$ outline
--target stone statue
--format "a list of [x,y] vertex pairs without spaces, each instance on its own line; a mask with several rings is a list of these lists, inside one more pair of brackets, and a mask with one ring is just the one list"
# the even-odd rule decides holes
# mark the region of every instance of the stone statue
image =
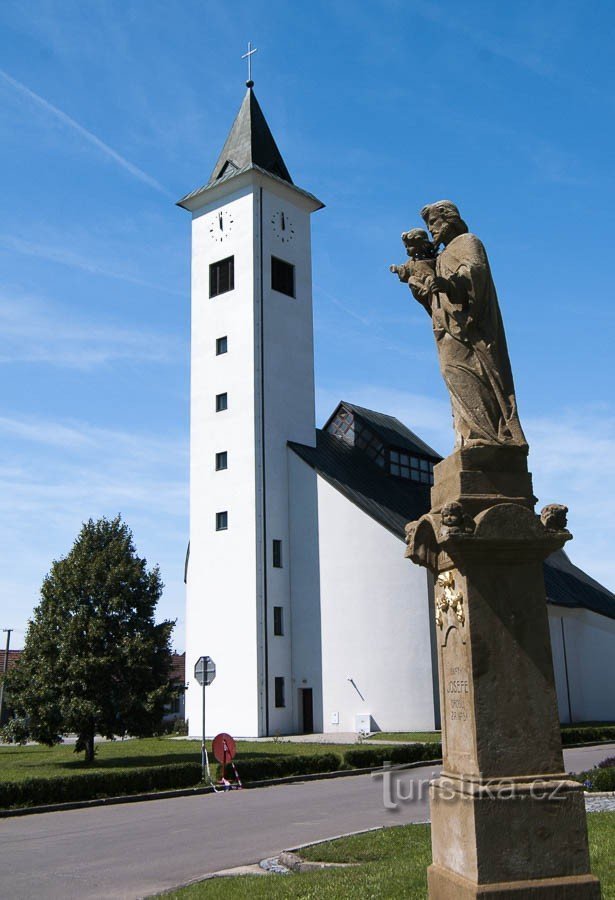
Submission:
[[[407,282],[414,296],[431,315],[441,371],[451,398],[457,448],[488,445],[527,447],[517,411],[513,379],[497,296],[484,246],[476,236],[470,233],[457,208],[450,200],[428,204],[420,212],[433,238],[433,244],[429,244],[426,233],[418,228],[402,234],[410,260],[402,266],[390,266],[401,280]],[[437,256],[429,250],[428,243],[434,250],[443,244],[445,249]]]

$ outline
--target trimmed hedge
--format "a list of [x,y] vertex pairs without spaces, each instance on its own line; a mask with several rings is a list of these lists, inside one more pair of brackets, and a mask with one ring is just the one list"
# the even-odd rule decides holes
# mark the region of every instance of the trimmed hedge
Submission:
[[615,791],[615,767],[602,767],[600,766],[589,771],[573,776],[575,780],[580,781],[589,792],[610,791]]
[[[122,771],[110,769],[89,771],[82,774],[44,778],[32,778],[17,782],[0,782],[0,808],[4,809],[81,801],[153,791],[197,786],[201,783],[201,764],[196,762],[140,767]],[[334,753],[304,755],[283,755],[235,761],[242,783],[281,777],[335,771],[340,767],[342,760],[340,755]]]
[[363,746],[346,751],[344,755],[344,761],[347,766],[353,768],[364,768],[382,766],[385,761],[389,761],[395,765],[438,759],[442,754],[441,744],[433,741],[428,743],[404,744],[396,746],[373,746],[369,747]]
[[136,767],[129,770],[117,771],[111,769],[87,771],[87,773],[46,778],[32,778],[17,782],[0,782],[0,808],[32,806],[80,801],[160,790],[197,786],[201,778],[201,764],[190,762],[147,767]]
[[574,727],[563,726],[562,729],[562,744],[566,746],[571,744],[586,743],[615,742],[615,726],[584,726]]
[[[242,783],[296,775],[303,775],[335,771],[339,769],[342,761],[341,755],[334,753],[325,754],[295,755],[282,755],[242,760],[240,754],[235,760],[235,764]],[[227,765],[227,776],[232,774],[232,768]]]

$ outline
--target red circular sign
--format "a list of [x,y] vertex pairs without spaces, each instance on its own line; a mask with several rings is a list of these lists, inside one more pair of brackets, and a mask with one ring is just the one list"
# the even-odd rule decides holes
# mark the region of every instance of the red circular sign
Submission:
[[213,753],[217,761],[224,765],[234,758],[236,754],[236,745],[234,740],[228,733],[219,733],[213,740],[212,745]]

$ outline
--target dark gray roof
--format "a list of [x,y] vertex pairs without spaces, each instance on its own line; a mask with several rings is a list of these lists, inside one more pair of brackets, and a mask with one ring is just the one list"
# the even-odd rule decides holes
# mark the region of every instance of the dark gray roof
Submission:
[[249,171],[254,171],[266,176],[271,179],[285,185],[315,204],[315,208],[319,209],[324,207],[324,203],[311,193],[287,181],[255,164],[249,164],[238,170],[230,168],[216,181],[211,181],[204,185],[199,187],[185,195],[175,204],[186,209],[191,209],[190,202],[204,193],[213,189],[219,184],[225,182],[231,178],[242,174]]
[[406,523],[419,517],[430,508],[430,486],[392,476],[386,473],[367,457],[365,453],[326,431],[316,430],[317,446],[313,447],[290,442],[289,446],[327,481],[361,509],[398,537],[404,538],[404,527]]
[[192,208],[191,201],[220,183],[249,171],[260,172],[292,188],[314,203],[318,209],[325,205],[312,194],[298,187],[294,184],[252,89],[249,87],[226,141],[207,183],[187,194],[178,201],[177,205],[188,209]]
[[230,174],[250,165],[255,165],[291,184],[292,180],[253,91],[249,86],[233,125],[210,177],[210,184],[226,174]]
[[615,619],[615,595],[572,563],[563,551],[559,551],[548,558],[544,566],[545,584],[548,601],[555,605],[571,608],[585,608],[599,614]]
[[335,417],[341,405],[353,412],[354,416],[363,420],[381,439],[388,446],[399,447],[428,457],[435,462],[440,460],[441,456],[395,417],[346,402],[342,401],[324,426],[325,430],[330,423]]
[[[430,510],[430,487],[388,474],[367,457],[365,453],[326,431],[316,430],[317,443],[315,448],[289,441],[289,447],[328,482],[364,512],[403,541],[407,522],[417,519]],[[571,608],[584,608],[615,620],[615,596],[571,562],[562,550],[548,558],[544,565],[545,584],[548,603],[553,605]],[[400,440],[408,435],[437,460],[442,459],[396,419],[354,405],[344,404],[356,413],[369,420],[373,428],[391,428],[394,433],[391,443],[401,447]]]

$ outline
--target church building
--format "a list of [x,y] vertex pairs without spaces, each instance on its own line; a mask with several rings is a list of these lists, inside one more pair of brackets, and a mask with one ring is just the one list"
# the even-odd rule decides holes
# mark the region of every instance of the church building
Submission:
[[[191,736],[202,734],[202,693],[193,674],[197,658],[207,654],[217,664],[216,680],[206,690],[206,733],[225,731],[239,737],[318,732],[435,730],[440,727],[433,589],[430,573],[404,559],[404,525],[428,511],[433,469],[441,457],[405,425],[391,416],[342,401],[321,429],[315,428],[311,247],[311,217],[324,203],[293,182],[249,82],[243,103],[207,183],[183,197],[177,204],[192,213],[190,497],[190,541],[186,564],[186,712]],[[544,568],[561,721],[615,720],[615,694],[603,688],[615,675],[615,596],[582,572],[561,551],[548,559]]]

